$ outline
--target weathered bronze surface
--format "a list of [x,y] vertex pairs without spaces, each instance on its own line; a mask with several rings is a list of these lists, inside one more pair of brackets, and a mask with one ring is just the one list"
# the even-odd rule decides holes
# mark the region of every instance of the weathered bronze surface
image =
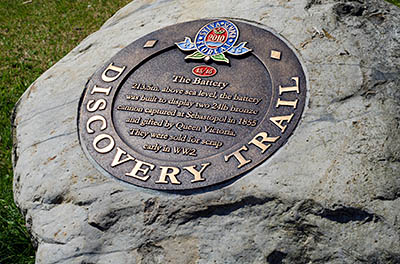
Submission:
[[199,188],[223,182],[245,173],[268,158],[287,141],[301,117],[306,98],[306,78],[298,58],[292,49],[276,34],[247,22],[223,19],[200,20],[174,25],[151,33],[137,40],[122,50],[93,75],[87,84],[80,102],[78,125],[81,145],[87,155],[98,169],[124,181],[143,187],[164,190],[179,190]]

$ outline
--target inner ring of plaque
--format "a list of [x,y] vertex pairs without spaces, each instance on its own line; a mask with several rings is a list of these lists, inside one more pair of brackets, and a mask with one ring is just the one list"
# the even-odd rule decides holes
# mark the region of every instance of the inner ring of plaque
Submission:
[[[242,144],[243,140],[252,137],[253,132],[266,115],[271,104],[272,96],[272,84],[270,75],[264,65],[256,56],[251,54],[237,59],[232,57],[229,65],[212,63],[208,65],[202,61],[188,61],[184,63],[186,54],[173,47],[163,50],[140,64],[137,68],[133,70],[121,85],[115,95],[112,110],[112,119],[117,133],[122,140],[131,148],[142,155],[160,160],[188,161],[206,158],[228,150],[238,144]],[[198,77],[191,72],[197,66],[211,66],[217,70],[216,74],[210,77]]]

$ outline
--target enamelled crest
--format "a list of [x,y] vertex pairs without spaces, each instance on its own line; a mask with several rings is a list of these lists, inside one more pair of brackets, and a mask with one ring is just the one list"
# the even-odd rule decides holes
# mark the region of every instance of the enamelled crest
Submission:
[[226,53],[236,56],[246,54],[252,50],[244,46],[248,43],[246,42],[242,42],[235,46],[236,43],[239,37],[239,31],[236,25],[230,21],[226,20],[217,20],[204,25],[197,33],[193,43],[190,37],[185,37],[184,41],[176,43],[179,49],[183,51],[191,51],[196,50],[195,52],[185,57],[185,59],[192,59],[196,60],[203,59],[208,62],[211,59],[215,61],[229,63],[229,59],[223,54]]

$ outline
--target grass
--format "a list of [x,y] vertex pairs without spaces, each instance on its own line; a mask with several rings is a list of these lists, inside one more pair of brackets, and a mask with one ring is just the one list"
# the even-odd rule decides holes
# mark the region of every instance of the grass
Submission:
[[0,7],[0,139],[0,263],[34,263],[34,248],[24,224],[24,220],[13,202],[12,183],[11,146],[12,148],[10,117],[12,109],[18,99],[31,83],[36,79],[47,69],[64,56],[85,37],[92,32],[96,31],[111,15],[132,0],[116,0],[110,1],[92,0],[23,0],[0,0]]
[[386,1],[391,3],[399,7],[400,7],[400,0],[386,0]]
[[[34,263],[34,248],[24,224],[24,220],[13,202],[12,183],[11,146],[12,148],[10,117],[12,108],[18,99],[31,83],[47,69],[64,56],[86,36],[98,29],[114,12],[132,0],[116,0],[112,1],[100,0],[23,0],[0,0],[0,125],[0,264],[15,263]],[[400,7],[400,0],[387,0],[390,2]]]

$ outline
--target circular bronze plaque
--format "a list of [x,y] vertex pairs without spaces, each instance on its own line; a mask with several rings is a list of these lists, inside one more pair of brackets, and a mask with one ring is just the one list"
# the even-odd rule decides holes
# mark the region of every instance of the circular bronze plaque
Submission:
[[100,170],[129,183],[154,189],[169,190],[178,190],[199,188],[223,182],[244,173],[264,161],[286,142],[300,119],[306,100],[306,78],[298,57],[282,38],[264,28],[242,21],[222,19],[200,20],[174,25],[151,33],[137,40],[122,50],[93,75],[87,85],[80,102],[78,126],[81,145],[89,158]]

